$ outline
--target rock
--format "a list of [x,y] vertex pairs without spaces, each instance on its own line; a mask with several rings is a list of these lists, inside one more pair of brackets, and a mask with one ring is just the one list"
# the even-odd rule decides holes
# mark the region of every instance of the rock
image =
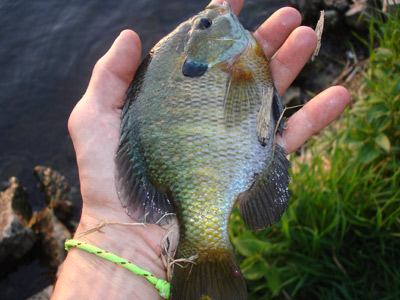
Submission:
[[318,20],[318,17],[320,12],[323,8],[323,0],[287,0],[288,4],[293,7],[294,7],[299,10],[302,16],[302,17],[306,24],[311,25],[316,20]]
[[316,8],[322,5],[323,0],[287,0],[287,1],[289,5],[297,8],[301,11],[308,11]]
[[301,12],[303,19],[305,23],[311,26],[318,20],[318,17],[321,10],[330,11],[332,15],[338,16],[342,14],[349,9],[349,2],[352,1],[344,0],[302,0],[298,1],[292,0],[287,0],[289,5],[296,8]]
[[58,172],[43,166],[36,166],[34,169],[34,174],[40,182],[40,187],[44,194],[45,200],[47,206],[45,208],[35,215],[35,231],[41,242],[45,256],[48,258],[50,267],[55,270],[65,259],[66,253],[64,245],[65,239],[71,238],[71,234],[65,225],[61,221],[68,223],[72,215],[72,203],[67,200],[69,189],[68,182],[65,177]]
[[67,200],[69,189],[69,185],[67,179],[62,175],[58,172],[51,169],[47,167],[41,166],[36,166],[34,169],[34,174],[40,182],[40,187],[43,192],[45,197],[45,201],[47,206],[54,209],[54,212],[58,218],[62,221],[66,223],[71,219],[72,215],[72,203]]
[[340,25],[339,20],[340,22],[340,17],[338,12],[335,10],[327,10],[324,12],[325,16],[325,24],[327,28],[336,27],[334,26]]
[[339,12],[345,12],[349,7],[349,1],[345,0],[324,0],[324,9],[330,10],[328,9],[333,9]]
[[[368,28],[365,20],[366,14],[374,14],[374,9],[372,9],[378,5],[375,0],[302,0],[298,1],[292,0],[287,0],[288,4],[298,9],[302,15],[304,23],[312,27],[315,22],[317,21],[320,10],[330,11],[325,17],[332,17],[332,23],[328,20],[327,24],[331,23],[334,25],[345,27],[346,25],[357,30],[364,30]],[[385,0],[381,0],[384,10],[387,5]],[[399,2],[399,0],[389,0],[389,4],[395,2]]]
[[6,263],[8,264],[12,264],[27,253],[33,246],[35,242],[35,235],[30,226],[32,211],[28,201],[26,192],[15,177],[11,177],[8,183],[8,188],[0,193],[0,264]]
[[46,256],[49,260],[49,265],[52,269],[56,270],[59,265],[63,262],[66,256],[66,251],[64,246],[65,240],[71,238],[71,234],[64,224],[55,216],[52,209],[48,207],[46,207],[38,213],[35,217],[36,218],[35,225],[35,230],[37,234],[41,241],[43,251]]
[[40,292],[28,298],[27,300],[48,300],[50,299],[52,295],[54,290],[54,286],[52,285],[51,285],[47,287]]

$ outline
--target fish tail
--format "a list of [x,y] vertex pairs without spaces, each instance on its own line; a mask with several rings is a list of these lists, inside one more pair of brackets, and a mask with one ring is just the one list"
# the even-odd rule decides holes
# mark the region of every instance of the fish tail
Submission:
[[170,300],[229,300],[243,300],[247,299],[247,290],[244,279],[242,275],[232,248],[216,255],[210,253],[205,257],[199,257],[192,262],[180,263],[175,263],[171,284],[171,293]]

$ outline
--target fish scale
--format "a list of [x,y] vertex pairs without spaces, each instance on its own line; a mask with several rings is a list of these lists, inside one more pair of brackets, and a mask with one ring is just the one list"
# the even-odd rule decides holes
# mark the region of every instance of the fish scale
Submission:
[[239,209],[246,224],[254,231],[270,226],[278,221],[285,209],[289,198],[288,187],[289,177],[287,169],[290,165],[284,155],[285,151],[274,143],[275,127],[282,133],[282,124],[278,120],[283,110],[282,103],[273,85],[267,60],[261,48],[250,33],[244,30],[228,4],[222,5],[211,5],[205,10],[181,25],[173,32],[157,44],[140,66],[130,87],[121,116],[121,138],[116,157],[117,173],[117,188],[120,199],[128,214],[135,220],[164,225],[174,221],[176,215],[179,225],[179,241],[175,259],[186,259],[197,256],[189,268],[175,265],[171,284],[171,299],[245,299],[247,294],[245,284],[236,260],[228,234],[229,218],[235,203],[239,201]]

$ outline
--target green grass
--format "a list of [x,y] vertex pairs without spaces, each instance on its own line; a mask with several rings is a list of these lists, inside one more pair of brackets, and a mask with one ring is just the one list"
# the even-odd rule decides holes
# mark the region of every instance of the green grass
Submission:
[[370,56],[364,76],[360,82],[360,90],[353,106],[347,110],[343,118],[307,145],[306,154],[299,157],[292,156],[291,202],[281,221],[273,227],[256,233],[249,231],[242,222],[237,211],[232,215],[231,238],[237,253],[249,290],[249,299],[400,299],[400,10],[398,6],[396,12],[371,18],[369,41],[362,41],[370,48]]

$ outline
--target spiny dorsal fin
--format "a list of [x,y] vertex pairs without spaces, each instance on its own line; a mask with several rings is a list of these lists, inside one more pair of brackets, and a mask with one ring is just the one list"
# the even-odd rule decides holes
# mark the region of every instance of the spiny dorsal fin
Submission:
[[290,167],[290,163],[285,156],[285,150],[278,145],[276,145],[274,156],[274,158],[269,168],[255,178],[255,181],[252,187],[247,191],[241,193],[238,196],[239,207],[240,213],[246,225],[253,231],[261,230],[271,226],[278,222],[286,209],[290,197],[288,187],[290,176],[287,169]]

